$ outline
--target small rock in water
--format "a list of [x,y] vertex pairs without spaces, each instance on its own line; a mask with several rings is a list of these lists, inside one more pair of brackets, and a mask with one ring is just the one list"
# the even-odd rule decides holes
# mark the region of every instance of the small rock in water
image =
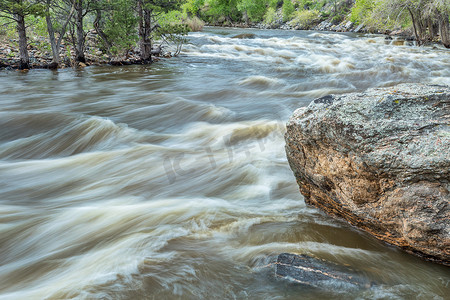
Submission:
[[358,274],[350,268],[330,262],[301,254],[301,255],[287,253],[283,253],[278,256],[276,267],[276,276],[290,280],[293,282],[318,288],[329,289],[337,286],[350,288],[369,288],[373,285],[368,279]]
[[251,33],[243,33],[245,34],[240,34],[232,37],[232,38],[239,39],[251,39],[255,38],[255,34]]
[[404,40],[394,40],[392,43],[392,45],[397,46],[402,46],[406,43],[405,42]]

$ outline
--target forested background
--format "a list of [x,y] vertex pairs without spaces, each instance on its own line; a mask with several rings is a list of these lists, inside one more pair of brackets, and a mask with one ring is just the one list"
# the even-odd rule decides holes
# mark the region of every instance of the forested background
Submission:
[[335,24],[346,22],[363,25],[367,32],[386,32],[394,30],[409,31],[419,44],[429,41],[441,41],[446,47],[450,47],[449,19],[450,7],[450,0],[274,0],[0,0],[0,37],[17,43],[20,59],[20,69],[29,67],[28,47],[36,40],[29,37],[46,37],[39,42],[39,46],[52,53],[53,63],[57,65],[65,54],[61,54],[62,44],[71,45],[74,53],[66,53],[77,62],[86,62],[86,38],[89,32],[97,35],[97,43],[102,52],[114,56],[122,56],[133,50],[139,53],[141,62],[151,62],[152,54],[158,54],[161,49],[154,47],[154,41],[158,39],[158,45],[173,43],[178,45],[176,53],[180,51],[183,38],[189,31],[201,30],[204,24],[224,26],[256,26],[266,28],[279,28],[283,24],[288,24],[289,28],[310,29],[325,21]]

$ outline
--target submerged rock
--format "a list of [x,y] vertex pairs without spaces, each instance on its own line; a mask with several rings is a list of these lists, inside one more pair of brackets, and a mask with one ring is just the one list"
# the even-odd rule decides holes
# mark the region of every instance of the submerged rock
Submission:
[[255,34],[251,33],[242,33],[244,34],[239,34],[232,37],[234,39],[251,39],[255,38]]
[[372,284],[368,279],[358,274],[348,267],[336,264],[323,260],[311,257],[307,255],[299,255],[287,253],[283,253],[278,256],[276,267],[276,275],[279,277],[285,278],[297,283],[314,287],[328,289],[333,287],[346,288],[369,288]]
[[391,88],[370,89],[363,93],[356,93],[339,96],[327,96],[315,100],[307,107],[296,110],[287,125],[286,142],[287,157],[306,202],[322,209],[332,215],[340,217],[380,239],[415,254],[436,262],[450,265],[450,206],[450,88],[446,86],[414,84],[402,84]]

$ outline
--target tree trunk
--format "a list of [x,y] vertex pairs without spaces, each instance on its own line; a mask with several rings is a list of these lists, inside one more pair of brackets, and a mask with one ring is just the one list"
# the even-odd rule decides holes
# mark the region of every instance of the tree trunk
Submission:
[[84,53],[85,47],[85,36],[83,28],[83,0],[75,0],[76,2],[75,8],[76,12],[76,22],[77,40],[75,49],[76,55],[76,61],[85,63],[86,62]]
[[426,23],[421,17],[416,15],[417,28],[419,36],[422,41],[426,41]]
[[76,1],[74,1],[71,8],[70,12],[66,19],[66,20],[62,27],[60,32],[59,33],[59,37],[56,43],[57,49],[60,49],[62,41],[65,35],[67,28],[67,27],[69,24],[75,11],[75,7]]
[[249,17],[247,11],[245,10],[243,14],[243,18],[245,23],[248,28],[249,25]]
[[108,38],[101,28],[100,22],[102,21],[101,9],[97,9],[96,12],[96,17],[93,24],[94,27],[97,32],[97,33],[104,42],[106,47],[107,47],[108,50],[108,52],[111,47],[112,46]]
[[140,52],[141,60],[145,62],[151,62],[151,52],[152,46],[150,34],[151,34],[151,16],[152,10],[145,8],[143,1],[139,0],[138,3],[139,28],[140,44]]
[[419,35],[418,34],[417,29],[417,25],[415,17],[411,9],[409,7],[407,8],[410,14],[412,20],[414,32],[416,39],[417,42],[420,47],[421,44],[421,40]]
[[434,29],[434,23],[432,18],[430,17],[427,18],[427,19],[429,35],[431,41],[433,40],[436,35],[436,33]]
[[21,14],[16,13],[18,14],[15,14],[15,19],[17,23],[17,28],[19,39],[19,54],[20,56],[19,69],[23,70],[24,69],[29,69],[29,58],[27,46],[26,28],[25,25],[25,17]]
[[60,62],[59,52],[59,48],[57,45],[55,37],[54,29],[53,25],[51,21],[49,8],[50,6],[50,2],[51,1],[47,0],[47,12],[46,17],[47,29],[51,46],[52,52],[52,62],[59,64]]
[[442,43],[446,48],[450,48],[450,37],[449,22],[449,18],[448,14],[444,13],[443,13],[439,15],[439,32]]

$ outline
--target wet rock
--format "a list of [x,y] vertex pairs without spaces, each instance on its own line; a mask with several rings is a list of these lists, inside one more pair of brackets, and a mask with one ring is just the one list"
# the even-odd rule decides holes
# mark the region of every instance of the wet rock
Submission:
[[255,34],[251,33],[243,33],[245,34],[241,34],[233,36],[232,38],[237,39],[251,39],[255,38]]
[[293,29],[291,25],[289,24],[284,24],[279,27],[279,28],[283,30],[291,30]]
[[342,23],[346,23],[342,25],[342,26],[344,30],[345,31],[349,31],[353,28],[354,24],[353,22],[349,21],[345,22],[345,21]]
[[286,142],[287,157],[306,202],[322,209],[332,215],[340,217],[384,241],[427,259],[450,266],[450,88],[445,86],[414,84],[403,84],[390,88],[370,89],[363,93],[355,93],[342,96],[328,96],[314,100],[308,107],[296,110],[287,125]]
[[401,46],[405,45],[405,41],[400,39],[399,39],[392,41],[392,42],[391,44],[395,46]]
[[357,32],[362,32],[364,28],[364,25],[362,24],[358,25],[354,30],[354,32],[359,33]]
[[333,25],[331,22],[327,21],[322,21],[321,23],[314,28],[314,30],[323,31],[325,31],[330,30]]
[[283,253],[278,256],[276,267],[276,276],[287,279],[300,284],[314,287],[327,289],[339,287],[341,289],[346,287],[349,288],[369,288],[373,284],[366,278],[348,267],[340,265],[327,261],[319,259],[306,255],[299,255],[287,253]]
[[44,68],[48,69],[55,70],[58,68],[58,63],[54,62],[51,63],[46,65],[44,65]]

